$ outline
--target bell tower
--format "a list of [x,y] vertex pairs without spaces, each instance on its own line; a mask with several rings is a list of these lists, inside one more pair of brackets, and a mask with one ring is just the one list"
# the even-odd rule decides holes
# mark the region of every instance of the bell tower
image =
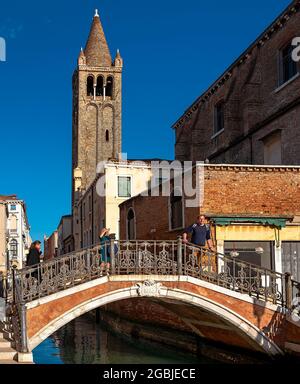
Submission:
[[79,54],[77,67],[73,75],[73,104],[72,157],[72,205],[76,200],[78,183],[75,183],[75,173],[81,172],[81,180],[80,187],[81,191],[86,190],[96,177],[97,163],[111,159],[117,159],[121,153],[122,87],[122,76],[123,60],[118,49],[114,61],[112,59],[97,9],[91,27],[90,33],[85,47]]

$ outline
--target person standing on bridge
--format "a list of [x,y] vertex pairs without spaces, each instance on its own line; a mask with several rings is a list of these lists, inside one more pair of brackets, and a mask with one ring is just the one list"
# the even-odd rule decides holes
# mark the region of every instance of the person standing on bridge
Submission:
[[110,267],[111,260],[110,255],[110,237],[109,235],[110,229],[106,228],[103,228],[100,232],[99,236],[101,248],[100,251],[100,258],[101,258],[100,262],[101,272],[101,276],[106,267],[107,272],[109,271]]
[[35,241],[31,244],[29,252],[27,256],[26,266],[31,266],[39,264],[41,260],[41,253],[42,255],[41,248],[41,242],[39,241]]
[[191,234],[191,243],[201,247],[205,247],[207,242],[207,244],[209,249],[212,251],[214,250],[213,244],[211,238],[211,234],[210,227],[207,223],[206,217],[203,215],[197,217],[197,222],[188,227],[183,235],[183,243],[188,243],[188,234]]
[[[41,253],[42,255],[41,248],[41,242],[39,241],[35,241],[31,244],[29,252],[27,256],[26,265],[27,267],[32,266],[37,266],[40,264],[41,258]],[[36,269],[30,273],[32,277],[38,280],[39,278],[38,268]]]

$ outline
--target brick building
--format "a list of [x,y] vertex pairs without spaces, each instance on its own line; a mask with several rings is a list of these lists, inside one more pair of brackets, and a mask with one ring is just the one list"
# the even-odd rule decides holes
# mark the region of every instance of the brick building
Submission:
[[178,160],[209,161],[213,163],[254,164],[282,164],[289,165],[300,164],[300,79],[299,75],[300,63],[293,60],[292,55],[294,38],[300,36],[300,0],[295,0],[287,8],[215,82],[192,104],[173,126],[176,134],[175,153]]
[[187,201],[191,198],[185,195],[178,197],[171,193],[170,197],[165,196],[151,196],[147,197],[140,195],[124,202],[120,206],[120,216],[121,238],[128,238],[128,228],[134,227],[135,238],[139,240],[174,239],[183,233],[185,227],[193,223],[199,214],[207,215],[211,222],[213,240],[219,252],[229,254],[236,251],[241,259],[252,262],[267,268],[273,268],[279,271],[290,271],[296,279],[300,280],[300,207],[299,203],[300,195],[300,167],[260,166],[246,165],[242,166],[230,165],[198,165],[193,168],[193,183],[202,175],[203,194],[196,197],[199,201],[196,207],[188,207]]
[[72,215],[66,215],[61,217],[61,219],[59,224],[57,228],[57,255],[60,256],[69,253],[73,250],[73,246],[72,225]]
[[57,256],[58,252],[58,233],[56,229],[49,237],[45,236],[44,237],[44,245],[43,260],[45,261],[54,259]]

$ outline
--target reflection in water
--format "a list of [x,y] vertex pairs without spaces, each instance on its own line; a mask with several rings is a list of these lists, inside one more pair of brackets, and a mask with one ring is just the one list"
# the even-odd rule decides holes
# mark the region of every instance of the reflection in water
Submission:
[[40,364],[106,364],[131,363],[135,364],[144,363],[148,364],[153,363],[205,363],[213,361],[204,358],[199,359],[186,353],[181,353],[175,350],[153,343],[146,345],[140,341],[134,340],[126,340],[113,334],[100,325],[95,323],[94,319],[85,315],[68,324],[62,328],[36,348],[33,352],[35,363]]

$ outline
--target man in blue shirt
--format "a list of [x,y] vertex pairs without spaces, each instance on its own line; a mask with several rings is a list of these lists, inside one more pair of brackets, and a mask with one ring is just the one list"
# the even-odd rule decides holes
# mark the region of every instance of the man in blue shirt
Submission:
[[207,241],[208,246],[210,250],[213,250],[213,244],[211,238],[210,228],[208,224],[206,224],[206,218],[203,214],[197,218],[197,219],[196,223],[188,227],[183,235],[183,241],[184,243],[188,243],[188,234],[192,235],[191,239],[191,243],[203,247],[205,247]]

